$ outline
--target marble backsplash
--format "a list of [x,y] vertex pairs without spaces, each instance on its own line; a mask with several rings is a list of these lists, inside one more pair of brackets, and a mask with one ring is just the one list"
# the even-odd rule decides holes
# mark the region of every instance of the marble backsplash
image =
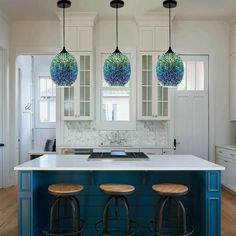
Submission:
[[97,130],[95,121],[82,121],[78,122],[72,121],[66,121],[64,129],[64,146],[69,146],[73,147],[80,146],[98,146],[102,144],[106,146],[107,145],[144,145],[150,146],[154,145],[157,146],[161,146],[168,145],[169,122],[165,121],[137,121],[136,126],[136,130],[123,130],[111,131]]

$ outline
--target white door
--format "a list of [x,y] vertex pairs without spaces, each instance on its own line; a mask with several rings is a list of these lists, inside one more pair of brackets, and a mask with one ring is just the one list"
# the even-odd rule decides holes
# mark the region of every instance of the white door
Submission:
[[4,186],[4,179],[3,181],[4,175],[3,171],[4,169],[4,149],[5,145],[4,140],[4,125],[3,127],[4,118],[3,113],[4,115],[4,92],[4,85],[3,81],[4,77],[4,52],[1,48],[0,51],[0,188],[3,188]]
[[191,154],[208,160],[208,91],[208,56],[181,56],[184,62],[185,72],[183,80],[175,92],[174,117],[174,136],[176,140],[176,154]]

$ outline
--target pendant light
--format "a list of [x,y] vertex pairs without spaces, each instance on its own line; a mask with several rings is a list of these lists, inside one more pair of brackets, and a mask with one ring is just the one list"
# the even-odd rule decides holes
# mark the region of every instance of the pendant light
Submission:
[[106,59],[104,63],[103,70],[105,81],[111,86],[123,86],[129,81],[131,73],[131,69],[130,62],[128,58],[128,57],[121,53],[118,47],[118,42],[119,38],[118,33],[118,9],[123,7],[125,3],[121,0],[114,0],[109,3],[111,7],[116,9],[116,48],[114,52],[109,55]]
[[78,67],[77,62],[73,55],[72,55],[66,51],[65,44],[65,9],[70,7],[72,3],[68,0],[61,0],[56,3],[58,7],[63,9],[63,49],[60,53],[55,56],[51,63],[50,71],[51,73],[51,77],[55,84],[61,87],[65,87],[72,86],[76,79],[77,79],[78,71]]
[[177,6],[177,2],[174,0],[166,0],[162,3],[164,7],[169,9],[169,48],[167,52],[159,57],[159,58],[156,69],[157,76],[159,81],[162,86],[171,87],[176,87],[182,81],[184,73],[184,67],[182,59],[176,54],[172,51],[171,44],[171,8],[175,8]]

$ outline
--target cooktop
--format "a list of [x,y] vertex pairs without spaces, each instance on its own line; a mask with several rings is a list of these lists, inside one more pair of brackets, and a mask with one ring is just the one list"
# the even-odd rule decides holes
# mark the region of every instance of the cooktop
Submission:
[[119,150],[114,150],[110,152],[96,152],[92,153],[89,157],[89,160],[94,159],[123,159],[128,160],[133,159],[131,160],[142,159],[149,159],[149,158],[145,153],[141,152],[127,152]]

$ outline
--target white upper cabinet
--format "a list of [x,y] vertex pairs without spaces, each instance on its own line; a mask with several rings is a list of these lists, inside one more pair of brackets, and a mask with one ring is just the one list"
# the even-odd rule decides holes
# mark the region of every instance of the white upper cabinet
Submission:
[[[61,120],[94,120],[94,85],[93,76],[94,72],[93,61],[93,30],[96,14],[92,13],[74,13],[68,12],[66,19],[66,49],[77,59],[79,71],[78,77],[74,85],[71,87],[61,89],[61,95],[60,100],[58,97],[58,102],[60,102],[61,112]],[[59,18],[61,19],[62,15],[58,14]]]
[[141,71],[139,74],[138,87],[139,87],[138,118],[140,120],[169,120],[170,116],[170,108],[169,103],[170,97],[168,88],[162,87],[157,79],[156,72],[156,66],[158,59],[159,53],[141,53],[140,59]]
[[66,47],[68,51],[92,51],[93,49],[93,31],[91,27],[83,27],[69,26],[71,27],[66,27]]
[[136,19],[139,29],[139,50],[142,51],[150,52],[151,51],[164,52],[168,50],[168,14],[160,12],[150,12]]
[[145,27],[140,27],[139,35],[140,43],[139,41],[140,47],[140,51],[167,51],[168,47],[168,27],[149,27],[143,26]]

